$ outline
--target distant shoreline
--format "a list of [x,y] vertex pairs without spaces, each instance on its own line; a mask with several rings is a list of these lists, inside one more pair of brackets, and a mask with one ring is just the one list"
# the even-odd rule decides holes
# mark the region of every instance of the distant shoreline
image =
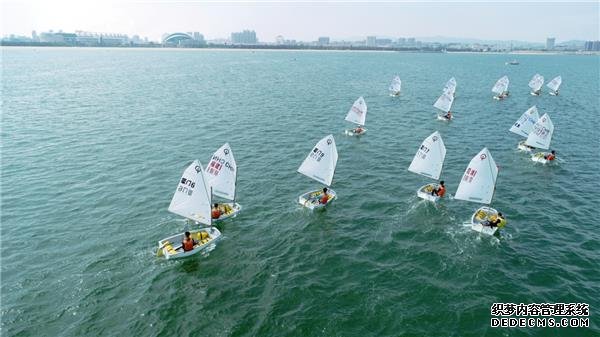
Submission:
[[534,50],[492,51],[465,49],[422,48],[410,47],[377,47],[355,46],[318,46],[300,45],[296,46],[288,45],[240,45],[210,44],[199,46],[182,47],[172,46],[167,46],[159,44],[141,44],[119,45],[77,45],[62,43],[20,42],[13,42],[1,41],[0,47],[30,47],[71,48],[92,48],[137,49],[187,50],[262,50],[289,51],[341,51],[396,52],[418,53],[479,54],[501,54],[524,55],[558,55],[562,54],[575,55],[600,55],[598,52],[581,51],[575,50],[556,51]]

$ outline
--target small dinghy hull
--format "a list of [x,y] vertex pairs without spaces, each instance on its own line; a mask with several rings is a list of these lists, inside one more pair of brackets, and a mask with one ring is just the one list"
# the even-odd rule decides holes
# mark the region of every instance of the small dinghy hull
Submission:
[[436,202],[440,199],[440,197],[436,195],[432,195],[431,193],[433,189],[437,189],[440,185],[436,183],[432,183],[423,186],[417,190],[417,196],[422,199],[430,201],[435,203]]
[[538,93],[534,92],[530,92],[530,95],[535,96],[540,96],[540,95],[539,91]]
[[441,121],[449,122],[449,121],[453,120],[453,117],[447,118],[443,115],[437,115],[437,119]]
[[317,209],[323,208],[332,203],[337,197],[337,195],[335,191],[331,189],[328,189],[328,193],[330,197],[326,204],[321,204],[319,201],[323,194],[322,190],[312,191],[302,194],[298,199],[299,204],[303,206],[312,210]]
[[159,257],[161,254],[167,259],[178,259],[192,256],[204,251],[221,238],[221,233],[216,227],[209,227],[191,231],[190,232],[190,237],[198,242],[191,251],[184,252],[181,246],[185,233],[180,233],[158,241],[159,247]]
[[217,219],[213,219],[212,221],[215,222],[222,221],[231,218],[235,217],[240,212],[242,208],[240,204],[236,203],[220,203],[219,202],[218,207],[221,212],[221,216]]
[[520,143],[519,141],[517,148],[521,151],[531,153],[534,148],[530,147],[525,144],[527,142],[525,141],[521,141]]
[[345,134],[349,136],[360,136],[364,135],[367,131],[367,129],[365,128],[362,129],[364,130],[360,133],[358,133],[354,132],[354,129],[349,129],[345,130]]
[[471,229],[480,233],[488,235],[493,235],[498,232],[498,227],[493,227],[481,225],[483,221],[487,221],[496,218],[498,214],[498,211],[491,207],[483,206],[476,211],[473,215],[471,221]]
[[558,93],[556,92],[550,91],[549,94],[553,96],[558,96]]
[[543,157],[547,154],[543,152],[538,152],[538,153],[533,154],[531,158],[532,161],[537,162],[543,164],[547,164],[549,161]]

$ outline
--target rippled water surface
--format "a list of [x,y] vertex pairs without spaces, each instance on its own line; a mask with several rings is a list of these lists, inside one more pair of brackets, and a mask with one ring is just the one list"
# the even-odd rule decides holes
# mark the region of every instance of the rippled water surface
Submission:
[[[503,65],[513,55],[440,54],[96,49],[6,48],[2,50],[2,148],[1,197],[2,333],[8,336],[172,336],[386,336],[409,335],[453,336],[600,335],[598,315],[600,308],[600,235],[598,229],[599,147],[599,60],[598,56],[519,55],[520,66]],[[205,163],[222,143],[230,142],[239,166],[238,199],[245,209],[238,217],[219,225],[225,237],[211,253],[182,261],[166,261],[153,256],[157,240],[185,229],[184,221],[166,211],[183,168],[196,157]],[[492,205],[507,215],[509,222],[499,238],[483,237],[462,225],[479,205],[449,198],[436,206],[416,199],[416,189],[430,180],[406,171],[421,141],[435,130],[440,130],[448,150],[442,177],[453,195],[469,160],[486,145],[501,169]],[[535,303],[582,302],[591,304],[591,329],[490,329],[490,305],[495,302]],[[295,203],[298,195],[320,185],[295,172],[312,146],[329,132],[335,136],[340,156],[333,186],[340,198],[323,212],[309,212]],[[520,138],[507,130],[533,104],[554,121],[555,133],[552,144],[560,160],[554,165],[535,164],[515,148]],[[343,136],[345,112],[360,94],[368,103],[367,135],[359,139]],[[458,80],[453,123],[437,122],[432,104],[451,75]],[[527,82],[537,71],[548,79],[562,74],[561,96],[530,96]],[[511,97],[501,102],[492,100],[491,86],[505,73],[511,79]],[[388,97],[387,88],[395,73],[403,77],[402,97]]]

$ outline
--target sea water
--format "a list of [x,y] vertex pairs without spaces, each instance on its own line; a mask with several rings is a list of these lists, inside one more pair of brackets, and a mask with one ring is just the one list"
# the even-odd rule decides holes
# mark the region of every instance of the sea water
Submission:
[[[383,52],[332,52],[46,48],[2,48],[1,277],[1,331],[5,336],[377,336],[420,335],[441,336],[592,335],[600,333],[597,313],[600,308],[600,237],[598,226],[599,159],[599,57],[576,55],[438,54]],[[240,215],[217,226],[225,236],[210,253],[184,260],[167,261],[154,255],[158,240],[192,227],[166,210],[183,170],[195,158],[206,164],[214,150],[229,141],[238,163],[237,201],[244,207]],[[509,221],[499,237],[481,236],[463,225],[480,205],[452,199],[468,162],[486,146],[500,168],[492,206],[503,212]],[[497,302],[530,303],[589,303],[590,329],[490,328],[490,306]],[[311,212],[297,204],[298,195],[323,186],[295,171],[316,142],[328,134],[334,135],[340,156],[332,186],[339,196],[326,210]],[[449,195],[437,205],[416,198],[416,189],[432,180],[406,171],[421,141],[438,129],[448,149],[441,177]],[[537,164],[515,147],[522,138],[507,130],[532,104],[551,116],[555,129],[551,145],[559,159],[550,165]],[[365,137],[346,137],[344,116],[358,96],[363,96],[368,106]],[[458,82],[452,123],[438,121],[433,105],[450,76]],[[560,74],[564,80],[558,97],[550,96],[545,85],[541,97],[530,96],[527,84],[536,72],[548,80]],[[491,87],[503,75],[510,77],[510,95],[505,101],[493,101]],[[395,74],[403,78],[401,97],[390,97],[387,89]],[[504,64],[513,58],[521,62],[517,67]]]

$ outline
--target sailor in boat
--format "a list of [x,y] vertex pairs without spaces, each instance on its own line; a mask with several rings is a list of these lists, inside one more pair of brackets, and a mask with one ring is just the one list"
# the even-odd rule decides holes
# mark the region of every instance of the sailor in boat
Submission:
[[444,115],[442,116],[448,120],[451,120],[452,118],[452,116],[451,111],[449,111]]
[[446,189],[444,183],[444,181],[440,181],[440,185],[437,189],[435,188],[432,189],[431,193],[432,197],[434,195],[436,195],[441,198],[442,197],[444,196]]
[[325,187],[324,186],[322,196],[319,200],[319,204],[323,204],[324,205],[328,203],[330,197],[329,196],[327,193],[328,189]]
[[544,159],[548,160],[546,161],[551,161],[555,160],[556,156],[555,150],[552,150],[551,152],[544,155]]
[[357,134],[361,134],[364,130],[364,129],[360,124],[358,127],[352,130],[353,132],[353,133]]
[[541,88],[540,90],[537,90],[533,92],[534,95],[539,96],[541,92]]
[[505,222],[505,220],[501,212],[498,212],[497,216],[493,216],[490,218],[486,220],[482,220],[481,223],[482,226],[487,226],[492,228],[497,227],[503,227],[503,222]]
[[222,213],[220,209],[219,210],[219,205],[216,203],[215,203],[211,211],[211,215],[212,219],[217,219],[221,217]]
[[509,95],[509,91],[505,91],[497,97],[501,98],[499,99],[503,99],[505,98]]
[[184,252],[185,252],[193,250],[195,245],[199,243],[190,237],[190,232],[187,231],[186,230],[184,239],[183,239],[181,247],[183,248]]

